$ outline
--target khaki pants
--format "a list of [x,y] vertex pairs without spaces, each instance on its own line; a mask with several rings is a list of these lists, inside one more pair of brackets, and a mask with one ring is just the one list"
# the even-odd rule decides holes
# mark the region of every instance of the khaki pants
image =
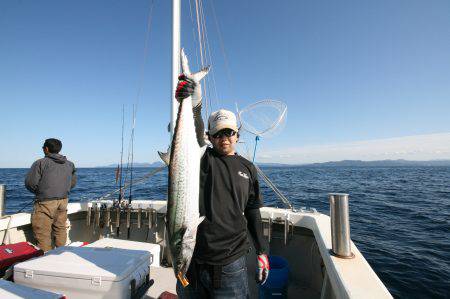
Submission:
[[33,213],[31,217],[31,222],[34,235],[37,242],[37,246],[41,248],[45,252],[52,249],[52,231],[55,238],[55,247],[64,246],[66,243],[67,235],[66,230],[67,210],[68,198],[64,199],[56,199],[52,200],[35,202]]

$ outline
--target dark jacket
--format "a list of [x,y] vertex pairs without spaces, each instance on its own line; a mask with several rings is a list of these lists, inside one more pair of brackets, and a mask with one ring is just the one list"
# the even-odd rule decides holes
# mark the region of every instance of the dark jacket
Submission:
[[223,156],[216,153],[214,149],[208,147],[201,161],[199,208],[200,215],[207,218],[198,226],[197,240],[194,257],[198,262],[213,265],[226,265],[236,260],[247,253],[251,245],[248,238],[248,232],[252,238],[257,254],[267,253],[266,244],[262,232],[261,218],[259,209],[263,204],[260,194],[257,172],[255,166],[249,161],[239,155]]
[[42,201],[56,199],[67,198],[70,191],[76,184],[77,177],[76,176],[76,170],[74,164],[66,159],[66,157],[58,154],[47,154],[45,157],[34,162],[25,179],[25,185],[28,190],[36,195],[36,200]]

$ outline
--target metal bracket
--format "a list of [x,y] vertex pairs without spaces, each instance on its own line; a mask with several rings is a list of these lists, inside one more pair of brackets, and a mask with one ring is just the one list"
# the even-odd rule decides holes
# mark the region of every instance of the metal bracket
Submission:
[[29,278],[32,279],[33,277],[33,270],[26,270],[25,273],[25,278]]
[[91,282],[91,284],[96,286],[100,286],[102,281],[101,278],[102,277],[92,277]]

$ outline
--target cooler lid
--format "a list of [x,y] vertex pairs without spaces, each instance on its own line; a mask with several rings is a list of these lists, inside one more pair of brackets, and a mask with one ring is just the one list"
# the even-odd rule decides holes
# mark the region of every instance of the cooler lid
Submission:
[[101,277],[101,280],[108,281],[121,281],[142,265],[149,264],[150,252],[139,250],[132,250],[113,248],[75,247],[64,246],[50,251],[43,256],[14,265],[14,271],[36,275],[41,275],[72,278],[83,279],[89,279]]

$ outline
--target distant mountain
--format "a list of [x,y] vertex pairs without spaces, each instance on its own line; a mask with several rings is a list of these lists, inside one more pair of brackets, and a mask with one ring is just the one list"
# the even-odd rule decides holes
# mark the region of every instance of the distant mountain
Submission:
[[289,164],[277,163],[254,163],[260,167],[288,167],[297,166],[295,165]]
[[[385,160],[371,161],[353,160],[333,161],[320,163],[302,164],[295,164],[273,163],[255,163],[260,167],[340,167],[372,167],[383,167],[406,166],[450,166],[450,160],[439,160],[419,161],[415,161],[405,160],[399,159],[401,160]],[[164,166],[163,162],[159,162],[147,163],[134,163],[134,168],[152,168]],[[98,166],[104,168],[116,168],[118,164],[112,164],[105,166]]]
[[396,166],[450,166],[450,160],[440,160],[418,161],[412,161],[400,159],[401,160],[388,160],[370,161],[352,160],[334,161],[332,162],[316,163],[300,165],[298,166],[321,167],[329,167],[344,166],[348,167],[369,166],[389,167]]
[[[137,162],[133,163],[133,165],[134,168],[154,168],[163,166],[165,165],[161,162],[145,163],[138,163]],[[117,166],[117,164],[109,164],[111,165],[101,166],[98,167],[102,168],[116,168]],[[124,169],[126,166],[126,164],[124,164]]]

